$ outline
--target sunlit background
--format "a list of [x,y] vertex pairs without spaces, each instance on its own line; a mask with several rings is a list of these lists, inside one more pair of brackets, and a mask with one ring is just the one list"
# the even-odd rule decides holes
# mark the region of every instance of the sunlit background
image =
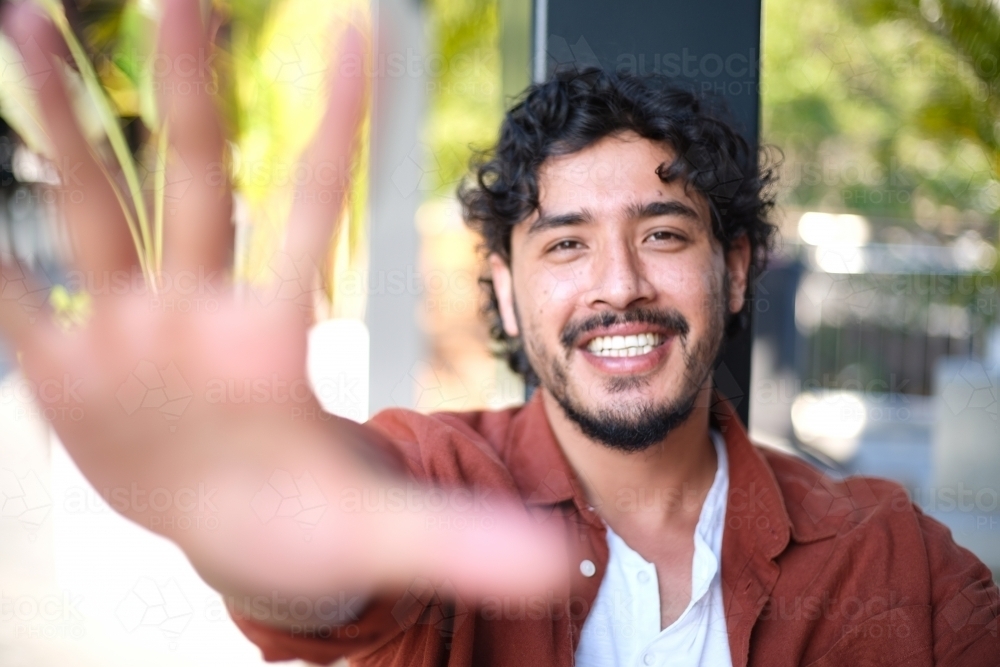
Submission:
[[[895,479],[995,570],[1000,572],[1000,361],[998,227],[1000,204],[1000,14],[994,5],[948,0],[765,1],[761,75],[762,141],[784,152],[778,222],[783,238],[756,290],[750,431],[759,442],[803,456],[837,475],[859,472]],[[350,394],[318,392],[328,409],[360,419],[388,404],[428,411],[497,408],[522,402],[525,387],[491,354],[477,280],[483,269],[476,238],[464,227],[454,193],[473,151],[490,145],[525,64],[502,58],[503,30],[515,20],[493,0],[430,0],[397,15],[401,3],[382,2],[368,15],[360,1],[217,0],[219,90],[224,117],[234,136],[232,174],[237,187],[237,273],[248,282],[265,276],[290,203],[297,155],[308,140],[323,105],[327,64],[345,21],[369,21],[411,59],[398,76],[387,62],[374,63],[379,125],[365,128],[365,149],[355,165],[356,183],[330,256],[332,269],[314,295],[321,321],[315,348],[351,351],[312,357],[309,376],[318,387],[350,363]],[[0,405],[0,592],[17,613],[0,621],[0,661],[5,665],[119,664],[260,665],[256,650],[230,624],[216,595],[197,579],[177,550],[112,513],[48,434],[8,353]],[[60,240],[47,195],[54,178],[19,91],[16,57],[4,44],[0,112],[7,121],[0,142],[0,250],[27,257],[56,287],[49,301],[69,324],[85,317],[86,298],[59,287]],[[143,188],[155,190],[163,158],[148,141],[159,131],[148,64],[158,7],[153,0],[69,2],[68,20],[87,50],[135,155]],[[377,298],[401,286],[400,316],[412,329],[366,331]],[[389,335],[408,356],[390,383],[363,362]],[[380,259],[372,248],[412,253],[407,276],[372,270]],[[406,224],[389,239],[379,237],[379,221],[389,215]],[[183,180],[163,185],[165,201],[183,194]],[[972,20],[950,20],[972,6],[987,8]]]

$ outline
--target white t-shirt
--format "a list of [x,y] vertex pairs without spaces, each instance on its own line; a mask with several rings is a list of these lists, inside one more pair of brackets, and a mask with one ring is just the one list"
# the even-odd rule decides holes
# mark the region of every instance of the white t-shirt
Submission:
[[576,664],[581,667],[648,667],[654,665],[732,667],[721,585],[721,550],[729,481],[725,446],[720,433],[711,431],[718,458],[717,472],[703,505],[695,531],[691,599],[680,617],[667,627],[661,630],[659,587],[655,566],[645,560],[608,527],[607,534],[610,555],[606,572],[593,607],[585,622],[576,655]]

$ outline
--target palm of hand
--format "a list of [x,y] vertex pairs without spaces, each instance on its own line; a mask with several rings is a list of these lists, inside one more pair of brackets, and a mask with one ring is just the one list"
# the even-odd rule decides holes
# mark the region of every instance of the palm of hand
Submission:
[[[59,435],[84,472],[112,483],[116,475],[156,475],[156,468],[193,452],[185,422],[237,420],[256,413],[289,419],[289,406],[265,399],[251,409],[221,401],[214,405],[208,392],[213,382],[228,385],[266,381],[304,386],[305,347],[308,312],[277,295],[239,290],[241,299],[226,278],[232,244],[230,184],[217,182],[217,165],[224,164],[225,138],[209,91],[210,74],[197,68],[171,67],[161,89],[186,93],[165,95],[162,101],[173,137],[168,172],[178,167],[194,176],[184,197],[169,211],[164,224],[164,268],[157,281],[167,291],[151,289],[138,280],[139,264],[117,196],[106,176],[107,171],[79,129],[52,55],[63,49],[51,25],[28,7],[8,15],[7,28],[16,42],[34,47],[23,49],[26,70],[36,76],[39,101],[61,172],[64,210],[73,252],[72,271],[89,290],[93,303],[91,319],[82,330],[66,332],[44,319],[38,322],[14,303],[2,303],[3,324],[22,355],[24,369],[36,384],[57,380],[73,391],[56,392],[49,413]],[[276,253],[276,261],[315,267],[321,265],[349,176],[341,172],[332,182],[303,184],[299,200],[329,203],[295,206],[284,253]],[[332,81],[333,100],[319,129],[315,146],[303,157],[307,163],[348,164],[363,105],[365,81],[359,76]],[[204,33],[190,28],[201,24],[197,2],[171,2],[164,18],[160,47],[167,62],[179,62],[211,48]],[[354,29],[347,31],[344,48],[362,54],[363,37]],[[299,278],[307,286],[319,281],[319,270]],[[306,390],[299,399],[313,409],[315,401]],[[283,426],[289,436],[304,425],[291,423]],[[193,310],[174,307],[180,302],[197,304]],[[174,385],[157,386],[166,373]],[[165,417],[179,417],[165,428]]]
[[84,471],[111,485],[118,478],[153,480],[164,472],[157,463],[179,458],[191,466],[199,457],[198,433],[207,419],[223,430],[225,423],[268,418],[282,438],[293,438],[297,431],[314,429],[307,418],[317,415],[318,407],[304,377],[307,316],[294,302],[276,301],[265,306],[250,300],[237,301],[230,289],[220,286],[211,298],[211,311],[167,312],[174,297],[170,293],[94,299],[93,317],[85,329],[67,332],[48,323],[35,326],[33,335],[22,347],[24,366],[35,385],[53,387],[42,397],[57,433]]
[[[118,294],[106,289],[93,291],[93,312],[85,328],[68,332],[31,316],[14,302],[0,300],[0,325],[22,355],[24,370],[38,384],[54,381],[65,389],[51,400],[51,421],[71,456],[98,490],[137,485],[179,496],[196,485],[212,484],[223,528],[213,532],[157,530],[178,543],[206,579],[222,591],[278,590],[321,594],[336,590],[404,586],[415,576],[447,576],[457,590],[474,593],[536,590],[561,577],[560,549],[518,510],[500,507],[492,515],[493,530],[461,535],[429,534],[420,512],[351,517],[331,506],[306,542],[294,522],[259,521],[250,510],[260,486],[277,470],[314,479],[319,493],[330,499],[344,486],[385,486],[399,479],[371,466],[349,432],[324,418],[304,379],[308,306],[265,290],[262,299],[226,283],[232,237],[229,184],[218,185],[213,171],[223,159],[225,139],[202,72],[173,67],[162,90],[194,92],[164,97],[173,150],[192,177],[191,186],[164,224],[164,284],[180,285],[179,276],[217,275],[204,287],[210,307],[187,311],[169,306],[178,292]],[[64,211],[73,247],[74,269],[99,286],[116,272],[135,273],[137,260],[118,201],[101,166],[76,123],[59,76],[50,76],[39,87],[39,100],[59,164],[79,168],[65,170],[62,189],[81,192]],[[329,182],[300,185],[285,242],[275,261],[315,267],[323,264],[348,177],[345,171]],[[348,165],[366,94],[361,74],[331,80],[331,102],[304,163]],[[197,0],[168,1],[159,44],[165,58],[176,61],[210,48],[202,31]],[[61,50],[52,27],[29,8],[18,7],[6,27],[19,45],[34,40],[40,47],[23,53],[28,71],[52,71],[48,56]],[[353,28],[345,31],[342,56],[363,56],[365,39]],[[147,527],[149,507],[115,507]],[[319,280],[315,273],[298,278],[306,288]]]

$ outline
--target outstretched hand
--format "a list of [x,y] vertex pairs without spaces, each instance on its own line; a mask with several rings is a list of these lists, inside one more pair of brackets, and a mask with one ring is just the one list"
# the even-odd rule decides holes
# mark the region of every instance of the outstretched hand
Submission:
[[[344,488],[381,489],[406,482],[371,462],[355,430],[342,428],[337,420],[309,418],[323,413],[305,382],[308,313],[290,300],[241,298],[229,279],[232,248],[230,184],[218,182],[217,166],[224,161],[226,138],[209,90],[211,73],[196,67],[172,67],[159,87],[170,130],[171,153],[190,177],[190,185],[164,222],[163,291],[106,289],[114,272],[138,273],[138,259],[106,167],[81,132],[54,61],[65,48],[51,24],[27,3],[10,8],[4,29],[22,49],[28,73],[49,73],[38,81],[39,100],[61,178],[63,209],[73,251],[72,266],[91,287],[92,312],[84,327],[65,332],[47,316],[26,311],[16,301],[0,299],[0,326],[20,356],[25,374],[38,385],[54,381],[70,386],[45,407],[53,427],[84,475],[100,491],[137,488],[160,494],[160,503],[112,503],[119,512],[177,542],[208,582],[227,595],[272,591],[320,596],[338,590],[373,591],[407,586],[413,578],[447,579],[461,595],[532,592],[554,585],[564,567],[561,544],[515,505],[493,508],[488,522],[466,521],[466,525],[493,525],[490,530],[432,530],[424,510],[352,514],[327,503],[307,538],[294,518],[260,512],[261,490],[282,480],[298,480],[321,498],[336,498]],[[275,256],[301,266],[322,267],[349,177],[346,170],[332,181],[304,183],[295,197],[285,244]],[[333,72],[329,104],[314,141],[302,159],[308,165],[348,165],[365,104],[366,82],[362,75],[348,76]],[[169,0],[166,4],[158,48],[169,63],[195,58],[212,48],[203,29],[198,0]],[[216,309],[184,312],[169,307],[181,275],[208,276]],[[212,386],[264,387],[250,404],[212,399]],[[209,497],[210,527],[184,518],[184,513],[198,494]],[[349,27],[341,39],[341,53],[365,56],[367,36]],[[296,400],[281,400],[278,387],[297,387]],[[173,420],[164,417],[163,405],[174,406]],[[15,271],[8,256],[5,274]]]

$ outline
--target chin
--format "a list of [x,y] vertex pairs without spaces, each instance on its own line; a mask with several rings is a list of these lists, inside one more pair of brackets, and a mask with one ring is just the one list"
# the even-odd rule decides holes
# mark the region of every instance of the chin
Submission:
[[637,453],[661,442],[688,419],[694,407],[697,391],[690,396],[685,396],[674,401],[664,398],[656,401],[647,394],[637,396],[632,400],[624,400],[620,397],[611,397],[596,404],[586,405],[563,396],[554,395],[569,419],[573,421],[587,437],[617,451],[628,453]]
[[671,399],[664,397],[653,398],[647,394],[634,394],[621,392],[616,394],[609,394],[605,400],[593,400],[590,405],[578,402],[575,404],[590,414],[616,415],[625,420],[645,414],[662,412],[684,402],[683,400]]

